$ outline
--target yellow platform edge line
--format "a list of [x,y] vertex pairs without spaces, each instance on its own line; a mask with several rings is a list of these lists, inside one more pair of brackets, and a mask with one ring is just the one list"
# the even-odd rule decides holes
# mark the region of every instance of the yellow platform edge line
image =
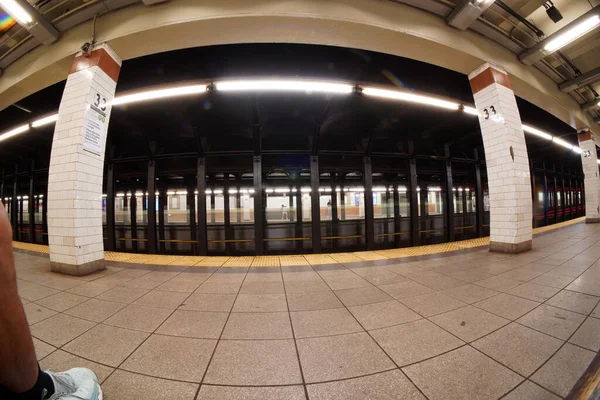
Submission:
[[[240,256],[236,257],[220,256],[187,256],[152,254],[142,254],[113,252],[105,251],[105,260],[117,262],[154,265],[160,264],[176,266],[213,267],[268,267],[337,264],[353,262],[395,259],[455,251],[485,246],[490,244],[490,237],[482,237],[473,239],[430,245],[372,251],[366,251],[339,253],[306,254],[275,256]],[[45,254],[49,254],[49,246],[22,242],[13,242],[13,248],[23,250]],[[585,221],[585,216],[575,219],[543,227],[533,229],[534,235],[546,232]]]

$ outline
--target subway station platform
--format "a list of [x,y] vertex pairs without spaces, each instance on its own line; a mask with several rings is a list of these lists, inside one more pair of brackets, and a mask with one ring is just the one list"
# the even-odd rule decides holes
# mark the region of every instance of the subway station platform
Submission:
[[[406,258],[458,252],[489,246],[490,237],[479,238],[432,245],[374,251],[366,251],[347,253],[313,254],[306,254],[275,256],[234,256],[230,257],[208,256],[185,256],[142,254],[106,251],[104,258],[113,265],[123,263],[130,264],[164,266],[209,267],[268,267],[314,265],[335,264],[402,259]],[[49,254],[49,246],[16,241],[12,246],[16,249],[35,254]],[[582,217],[560,223],[533,229],[533,234],[540,234],[581,222],[586,219]]]
[[[417,252],[427,257],[365,261],[370,256],[353,253],[361,261],[329,255],[328,264],[310,256],[298,256],[298,265],[285,265],[286,257],[273,258],[270,268],[254,268],[265,264],[242,257],[236,267],[232,259],[196,260],[195,267],[180,256],[167,266],[163,258],[138,258],[127,264],[123,254],[109,253],[107,259],[119,260],[100,273],[77,278],[51,273],[47,256],[15,251],[19,287],[42,368],[60,370],[77,365],[90,367],[98,374],[107,400],[148,399],[425,399],[556,399],[565,397],[600,350],[600,225],[572,221],[536,231],[532,251],[517,255],[490,253],[479,242],[469,243],[396,250]],[[15,242],[16,249],[28,247]]]

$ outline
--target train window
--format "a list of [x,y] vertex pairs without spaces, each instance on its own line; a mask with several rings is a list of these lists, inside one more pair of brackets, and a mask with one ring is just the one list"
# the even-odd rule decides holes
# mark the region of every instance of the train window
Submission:
[[121,224],[128,225],[130,222],[130,216],[128,204],[128,200],[130,193],[127,194],[127,198],[125,193],[117,193],[115,199],[115,224]]
[[441,188],[428,188],[427,197],[428,205],[427,203],[428,209],[428,215],[441,215],[443,212],[443,199],[441,191]]
[[164,212],[165,225],[186,225],[190,223],[189,216],[189,210],[187,206],[187,190],[177,190],[175,191],[171,190],[167,192],[167,203]]
[[212,224],[224,224],[224,197],[222,189],[214,189],[210,198],[211,200],[207,199],[207,223]]
[[106,214],[107,200],[107,196],[108,195],[104,194],[102,196],[102,218],[103,224],[106,224],[107,222]]
[[38,201],[34,210],[34,218],[35,224],[42,224],[43,222],[43,214],[44,200],[43,195],[38,195],[36,200]]
[[332,220],[332,196],[331,189],[322,187],[323,188],[319,188],[319,194],[320,216],[321,220]]
[[23,196],[22,200],[23,204],[22,206],[23,214],[23,222],[24,224],[28,224],[29,222],[29,211],[28,213],[29,201],[28,196]]
[[311,196],[311,188],[306,187],[302,187],[301,190],[302,198],[301,202],[302,210],[302,218],[304,222],[312,220],[312,216],[311,211],[312,213]]
[[139,224],[147,224],[147,197],[141,192],[135,192],[136,200],[136,222]]
[[296,197],[290,188],[268,188],[266,191],[266,219],[268,223],[286,223],[293,222],[296,211]]
[[374,218],[390,218],[393,214],[393,197],[391,193],[388,188],[384,187],[373,187],[373,198]]
[[345,215],[345,220],[358,219],[364,219],[364,188],[360,187],[353,188],[346,188],[345,203],[346,201],[345,208],[346,208]]
[[454,211],[455,214],[459,214],[463,213],[463,192],[464,194],[463,188],[453,188]]
[[559,188],[556,194],[557,202],[557,206],[560,207],[562,206],[561,189]]
[[[230,219],[232,224],[245,224],[254,222],[254,189],[240,189],[239,194],[230,195],[230,207],[231,217]],[[239,200],[239,204],[237,204],[238,198]]]
[[400,216],[403,217],[408,217],[410,213],[410,202],[409,195],[405,186],[400,186],[402,187],[398,187],[398,193],[400,210]]
[[477,211],[476,210],[476,196],[474,191],[472,191],[468,188],[465,189],[466,193],[466,210],[468,213]]

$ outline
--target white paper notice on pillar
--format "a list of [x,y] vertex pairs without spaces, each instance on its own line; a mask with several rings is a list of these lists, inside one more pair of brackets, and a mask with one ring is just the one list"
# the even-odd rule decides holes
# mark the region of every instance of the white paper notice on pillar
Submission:
[[84,150],[101,157],[103,153],[106,137],[108,124],[107,111],[107,104],[113,100],[109,99],[97,92],[92,92],[92,101],[87,106],[85,120],[83,143]]

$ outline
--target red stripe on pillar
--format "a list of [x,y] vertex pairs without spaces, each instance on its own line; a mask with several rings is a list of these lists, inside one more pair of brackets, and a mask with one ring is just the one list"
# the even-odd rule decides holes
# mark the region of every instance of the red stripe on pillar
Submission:
[[512,87],[508,75],[497,70],[493,68],[487,68],[479,74],[474,77],[470,79],[470,83],[472,90],[473,94],[474,94],[484,89],[494,83],[497,83],[508,88],[512,90]]
[[105,49],[101,48],[96,50],[95,50],[87,57],[83,56],[83,55],[75,57],[71,67],[70,73],[76,72],[95,66],[100,67],[113,81],[117,82],[120,71],[120,66],[108,53]]

